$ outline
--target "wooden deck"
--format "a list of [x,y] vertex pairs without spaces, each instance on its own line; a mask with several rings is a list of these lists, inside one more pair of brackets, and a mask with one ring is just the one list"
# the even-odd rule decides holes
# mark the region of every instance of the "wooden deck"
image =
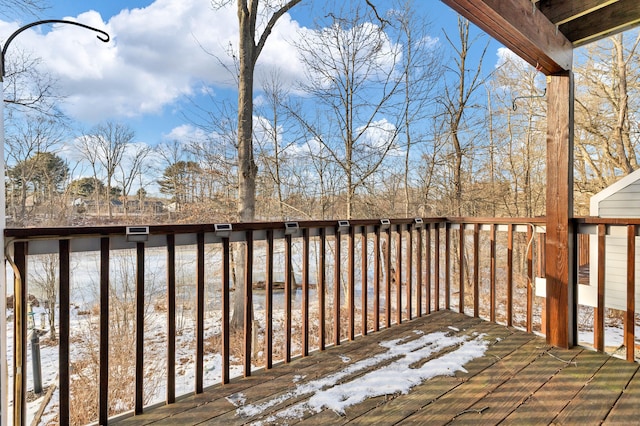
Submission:
[[[543,338],[449,311],[441,311],[328,349],[274,368],[255,372],[251,377],[234,379],[230,384],[207,389],[205,393],[181,399],[174,404],[148,409],[141,415],[118,419],[111,423],[126,425],[162,425],[311,424],[399,425],[476,424],[636,424],[640,418],[640,380],[639,365],[581,348],[566,350],[549,347]],[[423,381],[406,394],[393,394],[371,398],[350,407],[342,415],[326,408],[317,413],[309,410],[300,412],[301,418],[291,417],[273,420],[283,410],[308,400],[312,394],[300,392],[300,384],[325,378],[359,361],[386,352],[379,342],[402,338],[409,340],[438,331],[459,335],[476,336],[480,332],[489,345],[483,357],[476,358],[464,365],[466,372],[459,371],[452,375],[442,375]],[[239,409],[245,404],[274,404],[253,417],[241,415]],[[343,383],[375,370],[379,366],[355,372],[341,379]],[[413,369],[450,351],[451,347],[411,365]],[[229,402],[229,396],[245,398],[243,404]]]

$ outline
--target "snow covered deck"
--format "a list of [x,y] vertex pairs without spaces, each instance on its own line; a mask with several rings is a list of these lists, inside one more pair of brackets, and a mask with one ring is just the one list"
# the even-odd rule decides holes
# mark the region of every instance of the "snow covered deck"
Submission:
[[200,394],[179,400],[174,404],[146,409],[142,415],[118,419],[112,423],[123,425],[170,424],[192,425],[199,424],[368,424],[386,425],[467,423],[472,424],[598,424],[632,424],[640,414],[640,380],[639,365],[578,347],[568,350],[554,348],[546,344],[544,338],[447,310],[437,312],[301,358],[296,358],[288,364],[274,365],[273,369],[256,371],[250,377],[234,379],[228,384],[215,386]]

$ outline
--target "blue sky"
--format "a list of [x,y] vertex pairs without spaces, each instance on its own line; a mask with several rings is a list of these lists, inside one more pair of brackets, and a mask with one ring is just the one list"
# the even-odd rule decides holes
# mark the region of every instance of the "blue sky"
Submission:
[[[43,14],[42,19],[71,19],[104,29],[111,34],[112,40],[107,44],[102,43],[90,32],[70,26],[61,26],[54,29],[39,27],[34,31],[25,32],[11,45],[11,49],[22,48],[33,52],[42,58],[43,65],[58,79],[61,93],[67,97],[63,109],[81,129],[87,129],[98,123],[110,120],[126,122],[135,130],[139,142],[155,145],[163,140],[178,139],[193,131],[183,115],[193,102],[204,102],[205,87],[217,99],[235,97],[232,78],[216,58],[225,59],[225,49],[238,40],[234,0],[227,9],[213,11],[208,0],[128,0],[79,1],[65,0],[51,0],[52,7]],[[258,87],[262,70],[281,67],[285,77],[293,81],[301,77],[302,70],[288,43],[306,27],[311,25],[310,13],[304,2],[292,10],[292,15],[283,17],[272,34],[258,63]],[[427,8],[431,19],[433,36],[442,39],[443,27],[455,35],[456,14],[438,0],[417,0]],[[0,39],[5,39],[13,30],[28,22],[9,22],[0,20]],[[494,42],[486,60],[489,64],[497,62],[496,52],[500,45]],[[388,2],[379,0],[382,10]]]

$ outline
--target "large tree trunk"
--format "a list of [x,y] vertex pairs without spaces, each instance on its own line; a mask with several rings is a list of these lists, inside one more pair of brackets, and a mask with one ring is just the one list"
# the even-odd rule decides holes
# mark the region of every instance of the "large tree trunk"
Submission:
[[[255,195],[257,168],[254,160],[252,135],[253,97],[253,80],[256,61],[277,20],[302,0],[290,0],[285,3],[271,15],[256,44],[256,22],[258,15],[258,7],[260,0],[237,0],[237,8],[239,27],[239,63],[238,90],[238,219],[242,222],[249,222],[255,220]],[[237,276],[233,314],[231,321],[231,327],[237,330],[244,326],[244,286],[238,283],[244,283],[245,263],[244,249],[240,249],[236,254]]]
[[613,38],[615,50],[616,62],[615,68],[618,79],[617,91],[618,89],[618,102],[619,102],[613,138],[616,142],[617,153],[619,160],[619,166],[626,175],[632,172],[638,167],[633,145],[629,141],[630,128],[628,116],[629,106],[629,95],[627,81],[628,77],[627,72],[627,62],[624,57],[623,35],[621,34]]
[[253,83],[254,66],[253,55],[255,48],[252,34],[247,32],[247,23],[241,20],[240,30],[241,46],[240,68],[238,102],[238,160],[239,166],[238,187],[238,216],[240,221],[245,222],[255,220],[255,180],[257,173],[257,167],[254,160],[252,145]]
[[[242,2],[238,0],[238,14],[240,29],[239,41],[240,61],[238,96],[238,219],[242,222],[249,222],[255,220],[255,180],[257,173],[257,167],[254,160],[252,139],[253,91],[254,57],[256,49],[254,40],[255,28],[254,17],[242,6]],[[244,287],[245,255],[243,248],[240,244],[235,256],[236,262],[236,279],[234,304],[230,327],[237,330],[244,326],[244,307],[245,291]]]

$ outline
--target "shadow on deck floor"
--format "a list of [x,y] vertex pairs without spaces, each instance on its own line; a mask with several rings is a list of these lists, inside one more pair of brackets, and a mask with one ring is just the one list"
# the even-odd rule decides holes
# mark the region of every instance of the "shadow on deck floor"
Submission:
[[[144,414],[120,419],[109,423],[123,425],[158,425],[323,424],[385,425],[494,424],[636,424],[640,419],[640,388],[639,365],[578,347],[568,350],[549,347],[543,338],[450,311],[440,311],[310,355],[273,368],[254,372],[251,377],[234,379],[230,384],[215,386],[198,395],[188,397],[170,405],[147,409]],[[464,348],[469,352],[476,349],[479,343],[486,349],[483,355],[466,362],[461,371],[441,370],[448,356],[452,361],[448,366],[454,370]],[[394,373],[414,382],[408,393],[384,390],[396,383]],[[439,347],[440,340],[429,343],[427,336],[447,334],[447,339],[461,339],[452,346]],[[337,406],[345,409],[341,414],[321,403],[321,397],[342,399]],[[345,403],[361,394],[380,394],[351,405]],[[356,385],[372,385],[374,375],[379,375],[378,389],[363,390]],[[403,374],[388,367],[404,360],[407,364]],[[393,348],[405,343],[413,346],[406,353]],[[476,347],[466,346],[471,341]],[[435,377],[424,378],[439,372]]]

